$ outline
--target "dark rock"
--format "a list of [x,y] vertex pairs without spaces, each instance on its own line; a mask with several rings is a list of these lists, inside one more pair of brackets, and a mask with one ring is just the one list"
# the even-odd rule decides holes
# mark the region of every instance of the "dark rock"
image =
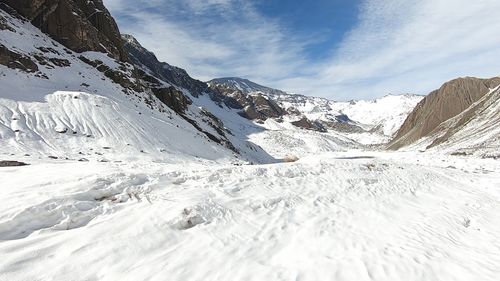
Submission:
[[311,121],[305,117],[300,118],[302,119],[292,122],[291,123],[291,124],[297,127],[309,130],[312,130],[322,132],[327,131],[319,124]]
[[82,55],[81,54],[78,58],[82,61],[90,65],[96,69],[101,72],[115,83],[120,85],[126,89],[133,90],[137,92],[141,92],[145,90],[143,86],[138,80],[132,81],[128,74],[121,70],[116,70],[112,69],[100,60],[93,60],[89,59]]
[[246,94],[240,90],[230,88],[225,85],[215,84],[210,84],[211,94],[211,99],[218,103],[223,103],[230,108],[243,110],[239,114],[243,117],[252,120],[265,120],[269,118],[278,118],[287,114],[287,112],[271,99],[267,98],[261,94],[252,95]]
[[259,92],[267,94],[272,96],[275,95],[287,95],[287,93],[281,90],[275,89],[260,85],[247,79],[236,77],[228,77],[224,78],[218,78],[211,80],[207,82],[210,86],[215,86],[224,87],[241,91],[244,94],[248,94],[254,92]]
[[0,160],[0,167],[9,167],[24,166],[29,165],[29,164],[22,162],[18,161],[14,161]]
[[162,102],[179,114],[183,114],[187,109],[190,104],[193,102],[183,94],[183,93],[172,86],[164,88],[153,88],[152,91],[155,96]]
[[66,59],[52,58],[49,58],[49,61],[55,65],[61,67],[68,67],[72,64]]
[[4,17],[0,16],[0,30],[8,30],[12,32],[16,33],[16,30],[8,24],[7,20]]
[[18,69],[29,73],[33,73],[38,71],[38,66],[31,58],[17,53],[10,50],[6,47],[0,43],[0,64],[8,67],[12,69]]
[[117,60],[127,61],[127,55],[123,48],[120,34],[116,23],[108,11],[104,6],[102,0],[3,0],[3,2],[13,8],[20,14],[29,20],[34,25],[49,35],[55,40],[76,52],[91,51],[105,52]]
[[158,61],[158,60],[154,54],[146,49],[131,35],[122,35],[125,49],[128,52],[130,60],[135,64],[144,66],[152,72],[151,74],[161,79],[162,80],[179,87],[187,90],[195,97],[197,97],[208,89],[207,83],[191,78],[186,71],[178,67],[172,66],[167,63]]

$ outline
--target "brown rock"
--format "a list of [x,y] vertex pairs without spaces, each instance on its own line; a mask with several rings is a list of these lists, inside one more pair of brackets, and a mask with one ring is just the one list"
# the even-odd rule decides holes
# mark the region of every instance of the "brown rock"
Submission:
[[193,102],[185,96],[182,92],[178,90],[174,87],[171,86],[166,88],[153,88],[152,90],[154,94],[158,99],[169,107],[176,112],[182,115],[187,109],[190,104]]
[[4,45],[0,44],[0,64],[8,67],[14,69],[19,69],[26,72],[32,73],[38,71],[38,67],[36,63],[32,61],[30,57],[25,56],[9,50]]
[[49,35],[54,39],[72,50],[77,52],[92,51],[106,52],[115,59],[126,61],[127,57],[126,53],[123,48],[120,34],[116,23],[108,11],[104,6],[102,0],[1,0],[6,4],[13,8],[20,14],[28,19],[34,25]]
[[464,111],[488,93],[490,89],[495,87],[500,84],[500,77],[489,79],[483,79],[468,77],[453,80],[446,83],[439,89],[431,93],[421,101],[407,118],[389,145],[389,149],[397,149],[410,144],[424,137],[431,135],[440,124],[456,116]]

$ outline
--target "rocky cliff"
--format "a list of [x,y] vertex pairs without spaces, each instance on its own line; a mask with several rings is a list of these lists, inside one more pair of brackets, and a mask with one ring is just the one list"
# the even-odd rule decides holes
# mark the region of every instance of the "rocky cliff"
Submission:
[[108,11],[103,4],[102,0],[2,0],[1,2],[6,4],[11,7],[37,27],[43,32],[49,35],[55,40],[72,50],[77,52],[90,51],[94,51],[105,52],[117,60],[126,61],[127,57],[126,53],[123,48],[119,30],[116,23]]
[[[446,83],[440,88],[432,92],[419,103],[409,115],[389,145],[389,149],[398,149],[404,146],[409,145],[423,138],[436,134],[440,124],[462,113],[472,105],[490,92],[490,90],[500,84],[500,78],[483,79],[467,77],[453,80]],[[461,123],[466,123],[468,120],[463,119]]]
[[176,67],[164,62],[160,62],[154,54],[142,46],[133,36],[124,34],[122,37],[124,43],[124,47],[128,54],[130,59],[134,64],[143,66],[152,72],[153,75],[167,82],[185,89],[189,91],[194,97],[198,96],[207,90],[207,84],[198,80],[191,78],[185,70],[178,67]]

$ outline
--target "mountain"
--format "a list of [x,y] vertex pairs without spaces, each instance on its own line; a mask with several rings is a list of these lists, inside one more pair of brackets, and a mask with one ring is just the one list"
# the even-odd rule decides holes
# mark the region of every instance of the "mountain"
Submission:
[[[386,96],[375,100],[340,102],[292,94],[232,78],[240,84],[206,83],[194,79],[182,69],[163,62],[130,35],[122,35],[100,0],[57,0],[9,1],[12,7],[0,2],[0,280],[331,280],[497,280],[500,267],[500,190],[500,138],[500,87],[496,81],[470,79],[450,84],[446,89],[427,98],[412,95]],[[404,122],[402,132],[427,124],[442,117],[429,134],[404,148],[403,152],[385,151],[385,143]],[[474,154],[493,159],[454,156]],[[415,113],[404,120],[420,101]]]
[[335,124],[339,122],[344,123],[349,122],[367,131],[377,132],[388,137],[392,136],[403,122],[407,115],[423,97],[416,95],[406,94],[408,95],[389,95],[373,100],[367,100],[343,102],[333,101],[322,98],[294,95],[282,95],[277,98],[279,104],[289,110],[295,110],[303,114],[310,119],[324,122],[326,124]]
[[11,8],[53,39],[62,44],[66,47],[76,52],[91,51],[105,52],[109,54],[117,60],[126,61],[127,57],[126,53],[122,46],[120,35],[117,24],[106,8],[101,0],[3,0],[3,7],[10,10]]
[[279,90],[260,85],[247,79],[236,77],[226,77],[224,78],[219,78],[213,79],[207,82],[210,86],[220,86],[232,89],[241,91],[243,94],[247,94],[256,92],[260,92],[264,94],[270,95],[274,95],[287,94],[283,91]]
[[123,34],[122,36],[125,50],[127,51],[129,58],[134,64],[140,66],[150,72],[150,74],[179,87],[186,89],[192,96],[199,96],[204,92],[208,92],[208,86],[204,83],[198,80],[191,78],[185,70],[171,65],[167,63],[159,61],[153,53],[146,49],[131,35]]
[[389,145],[389,149],[397,149],[407,146],[417,147],[421,149],[429,149],[435,147],[442,149],[467,150],[467,153],[479,152],[486,148],[484,152],[496,150],[499,146],[497,131],[500,123],[498,115],[498,87],[500,83],[500,76],[489,79],[482,79],[470,77],[465,77],[452,80],[446,83],[441,87],[431,93],[422,100],[409,115]]
[[[32,25],[39,22],[19,15],[23,7],[32,7],[30,2],[26,6],[20,5],[19,11],[5,5],[1,5],[0,14],[0,138],[2,153],[73,159],[110,161],[114,159],[151,158],[166,161],[182,161],[188,158],[218,159],[232,161],[271,162],[275,160],[256,145],[249,142],[237,132],[232,132],[213,112],[222,110],[207,96],[202,96],[183,87],[188,80],[190,90],[202,84],[191,79],[184,71],[171,67],[177,76],[166,81],[168,72],[157,73],[138,61],[131,55],[114,51],[124,49],[122,41],[113,48],[92,50],[91,46],[85,51],[79,49],[75,51],[55,40],[49,30]],[[81,12],[80,1],[72,2],[60,1],[48,6],[38,6],[43,10],[32,14],[46,15],[43,19],[50,21],[54,11],[65,11],[69,6],[72,10],[70,18]],[[222,112],[221,115],[234,124],[233,128],[244,127],[247,120],[232,112]],[[99,34],[99,26],[81,23],[80,28],[89,28],[83,34]],[[88,1],[88,7],[94,7],[94,1]],[[118,28],[111,33],[119,33]]]
[[[369,144],[388,142],[414,107],[424,97],[416,95],[402,95],[398,96],[390,95],[371,101],[358,101],[342,102],[334,101],[323,98],[293,94],[289,94],[284,91],[263,86],[243,78],[233,77],[229,78],[218,78],[207,82],[212,90],[222,96],[221,100],[229,107],[243,109],[242,115],[252,119],[266,120],[270,118],[277,118],[282,121],[287,120],[294,125],[303,128],[319,131],[324,131],[328,130],[342,133],[362,143]],[[255,100],[260,101],[260,107],[255,105]],[[264,106],[265,100],[272,105]],[[266,110],[258,110],[262,107]]]

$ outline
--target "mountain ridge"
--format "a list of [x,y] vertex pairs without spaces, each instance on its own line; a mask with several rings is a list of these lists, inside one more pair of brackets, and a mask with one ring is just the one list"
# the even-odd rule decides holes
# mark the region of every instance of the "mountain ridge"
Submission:
[[[476,117],[476,113],[470,113],[468,117],[462,120],[459,124],[453,125],[453,128],[444,129],[441,125],[461,114],[470,110],[473,105],[489,94],[492,90],[500,85],[500,77],[495,77],[487,79],[483,79],[472,77],[463,77],[451,80],[445,83],[438,89],[432,92],[423,99],[408,116],[389,145],[388,149],[398,149],[406,146],[410,146],[422,139],[429,138],[433,138],[443,130],[448,131],[446,139],[450,136],[451,131],[457,131],[460,125],[468,122]],[[444,136],[436,138],[433,143],[426,147],[430,148],[446,141]]]

